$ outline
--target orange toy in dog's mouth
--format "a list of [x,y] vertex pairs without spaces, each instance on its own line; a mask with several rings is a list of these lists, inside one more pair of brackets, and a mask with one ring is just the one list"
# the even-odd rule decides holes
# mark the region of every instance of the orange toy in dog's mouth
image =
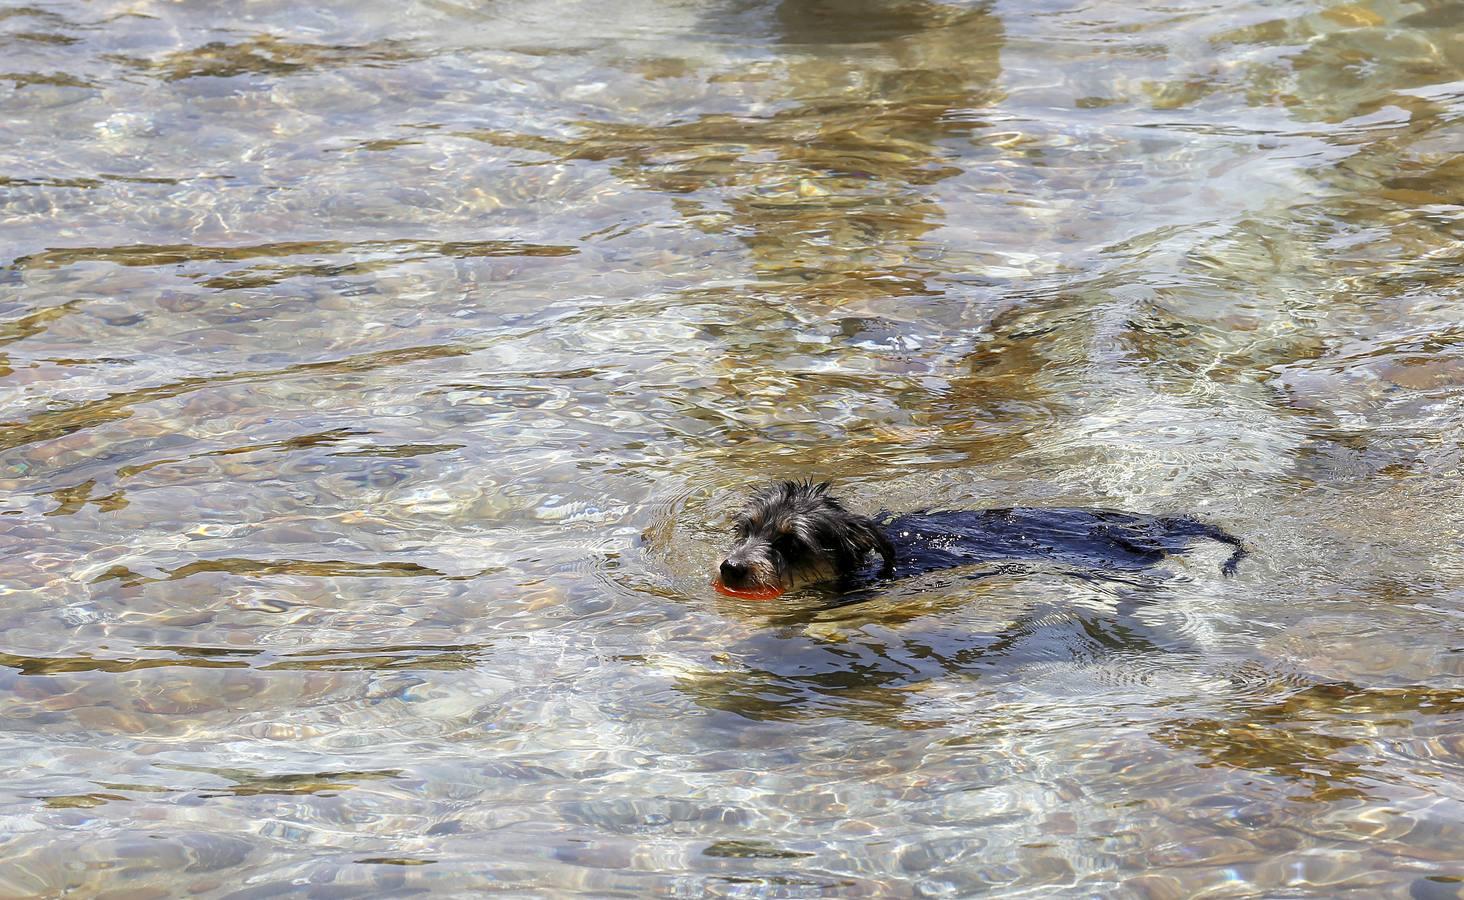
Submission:
[[725,586],[719,578],[713,580],[713,586],[719,593],[736,598],[763,601],[775,599],[783,593],[783,589],[772,586],[762,586],[745,589],[736,589]]

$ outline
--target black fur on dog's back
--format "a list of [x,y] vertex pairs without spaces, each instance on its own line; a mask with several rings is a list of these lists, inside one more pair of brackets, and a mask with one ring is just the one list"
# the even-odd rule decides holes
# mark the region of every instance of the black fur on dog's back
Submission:
[[909,577],[937,570],[994,561],[1044,561],[1099,570],[1135,570],[1155,565],[1166,556],[1186,553],[1195,538],[1208,538],[1235,548],[1222,567],[1223,574],[1233,575],[1247,552],[1240,540],[1215,526],[1186,517],[1165,517],[1115,511],[1072,508],[1010,508],[972,511],[917,513],[888,518],[880,523],[895,550],[896,562],[892,577]]

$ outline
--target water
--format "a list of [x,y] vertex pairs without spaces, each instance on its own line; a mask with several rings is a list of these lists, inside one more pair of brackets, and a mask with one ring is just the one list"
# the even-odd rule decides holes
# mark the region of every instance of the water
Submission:
[[[818,897],[1459,895],[1464,891],[1464,304],[1464,7],[1456,1],[1015,4],[790,0],[237,3],[49,0],[0,10],[0,631],[0,896],[396,897],[404,895]],[[706,584],[741,490],[772,476],[828,478],[861,511],[1040,504],[1197,515],[1245,538],[1255,552],[1229,580],[1214,547],[1125,583],[1096,583],[1056,570],[966,580],[932,575],[832,612],[804,594],[774,606],[720,598]]]

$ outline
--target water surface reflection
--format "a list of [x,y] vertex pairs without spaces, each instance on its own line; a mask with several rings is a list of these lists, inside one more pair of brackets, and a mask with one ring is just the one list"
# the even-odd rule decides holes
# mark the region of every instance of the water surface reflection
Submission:
[[[0,234],[0,742],[10,761],[0,799],[0,895],[132,892],[228,897],[517,892],[611,896],[925,897],[983,893],[1275,896],[1288,893],[1459,896],[1464,531],[1460,225],[1464,61],[1455,4],[1416,0],[1147,5],[857,0],[283,4],[64,2],[0,10]],[[1256,552],[1231,580],[1203,552],[1122,582],[1039,568],[930,576],[841,607],[814,593],[771,607],[719,598],[706,584],[740,489],[767,476],[828,477],[863,511],[1047,504],[1197,515],[1244,537]]]

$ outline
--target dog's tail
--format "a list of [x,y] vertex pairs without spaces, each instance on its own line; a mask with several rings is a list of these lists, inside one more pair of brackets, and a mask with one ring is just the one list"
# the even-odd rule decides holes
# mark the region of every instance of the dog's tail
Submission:
[[1239,562],[1249,555],[1249,551],[1240,540],[1217,526],[1191,519],[1183,518],[1172,520],[1174,529],[1179,535],[1207,538],[1234,547],[1234,552],[1222,565],[1221,570],[1224,575],[1231,576],[1236,574]]

